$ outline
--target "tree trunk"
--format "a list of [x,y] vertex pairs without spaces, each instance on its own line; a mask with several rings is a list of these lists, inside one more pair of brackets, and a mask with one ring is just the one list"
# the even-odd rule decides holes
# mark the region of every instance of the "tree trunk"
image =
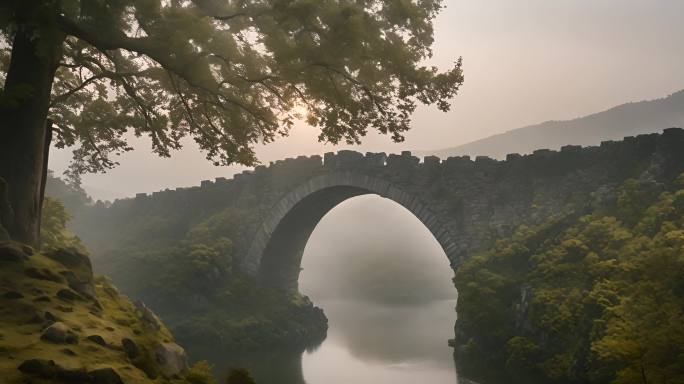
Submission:
[[53,80],[61,55],[61,46],[64,39],[56,39],[52,36],[45,36],[41,40],[39,32],[27,26],[20,26],[15,35],[12,47],[11,59],[4,87],[3,102],[0,106],[0,178],[4,179],[7,185],[7,196],[13,213],[3,225],[13,240],[38,247],[41,209],[51,132],[47,123],[47,117]]

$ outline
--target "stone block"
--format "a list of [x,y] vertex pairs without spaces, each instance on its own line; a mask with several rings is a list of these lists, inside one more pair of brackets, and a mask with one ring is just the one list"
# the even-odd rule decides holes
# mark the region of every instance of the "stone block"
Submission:
[[522,157],[520,154],[516,153],[510,153],[512,154],[507,154],[506,159],[506,161],[513,161],[521,159]]
[[426,166],[435,166],[439,165],[441,161],[439,157],[435,156],[425,156],[423,161]]

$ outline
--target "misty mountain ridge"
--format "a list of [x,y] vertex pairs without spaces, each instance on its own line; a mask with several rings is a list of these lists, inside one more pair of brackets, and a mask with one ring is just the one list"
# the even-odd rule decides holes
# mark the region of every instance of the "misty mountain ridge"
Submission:
[[652,100],[626,103],[598,113],[566,121],[549,121],[512,130],[455,147],[429,151],[419,151],[418,155],[435,155],[443,158],[466,155],[484,155],[500,159],[511,153],[527,154],[539,149],[558,149],[565,145],[580,145],[584,146],[597,145],[604,140],[620,140],[627,136],[659,132],[669,127],[684,127],[684,89],[663,98]]

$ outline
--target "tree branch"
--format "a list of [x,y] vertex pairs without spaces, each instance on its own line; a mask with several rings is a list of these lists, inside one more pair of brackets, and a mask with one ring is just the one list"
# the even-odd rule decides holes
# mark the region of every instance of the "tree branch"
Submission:
[[82,82],[77,87],[73,88],[66,92],[62,94],[55,96],[51,99],[51,105],[52,105],[66,101],[69,97],[81,90],[91,83],[97,80],[108,77],[102,74],[98,74],[91,77]]
[[368,86],[354,78],[346,72],[333,67],[324,63],[317,62],[312,64],[312,65],[321,67],[329,71],[331,71],[339,75],[361,89],[367,96],[376,107],[383,116],[387,116],[387,113],[383,106],[378,102],[377,98],[373,93]]
[[219,16],[216,15],[210,16],[214,19],[220,21],[228,21],[235,18],[244,16],[248,16],[248,12],[237,12],[237,13],[229,15]]

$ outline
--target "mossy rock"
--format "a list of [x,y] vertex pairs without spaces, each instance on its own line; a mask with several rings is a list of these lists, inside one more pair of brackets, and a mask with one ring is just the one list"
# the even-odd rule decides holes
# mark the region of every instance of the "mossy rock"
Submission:
[[[19,262],[3,263],[0,274],[0,374],[6,384],[21,384],[29,382],[37,384],[78,382],[103,384],[134,383],[187,383],[182,373],[173,377],[165,377],[155,357],[155,348],[162,343],[173,341],[173,337],[163,324],[157,329],[149,327],[136,306],[118,292],[106,278],[94,278],[91,271],[90,262],[84,254],[63,253],[51,253],[49,257],[39,252],[29,256],[22,246],[15,243],[2,243],[11,245],[4,248],[27,256]],[[69,338],[58,342],[40,339],[46,329],[59,323],[67,330]],[[92,297],[87,297],[73,288],[74,278],[78,281],[89,281],[93,288]],[[135,344],[137,356],[129,356],[121,341],[125,339]],[[82,381],[70,381],[72,377]]]
[[0,263],[20,263],[26,261],[31,254],[33,253],[31,248],[15,242],[9,241],[0,241]]

